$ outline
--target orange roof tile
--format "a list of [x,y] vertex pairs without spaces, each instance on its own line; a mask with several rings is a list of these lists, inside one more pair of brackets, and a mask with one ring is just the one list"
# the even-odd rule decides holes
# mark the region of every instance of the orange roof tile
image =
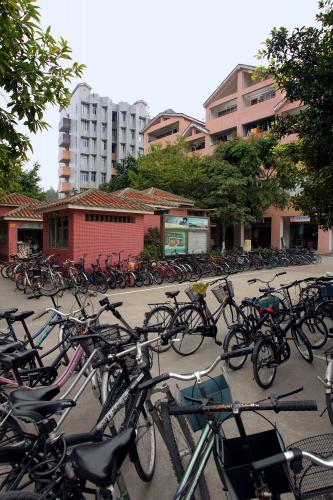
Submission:
[[152,213],[151,208],[145,204],[136,200],[130,200],[122,198],[112,193],[103,192],[96,189],[91,189],[78,194],[70,195],[58,200],[41,205],[37,210],[40,212],[48,211],[52,209],[59,209],[68,208],[68,206],[75,207],[91,207],[105,209],[111,209],[115,211],[124,211],[133,212]]
[[6,213],[3,217],[5,220],[28,219],[28,220],[41,221],[43,220],[40,214],[36,213],[36,211],[32,208],[28,206],[20,206]]
[[191,200],[182,196],[167,192],[163,190],[156,188],[153,187],[143,190],[143,194],[144,193],[154,196],[155,198],[164,199],[177,202],[181,204],[185,203],[186,204],[194,205],[194,202]]
[[129,199],[133,199],[137,200],[154,207],[178,207],[179,203],[174,201],[163,199],[163,200],[154,196],[149,195],[146,193],[130,188],[126,188],[112,193],[120,197]]
[[11,193],[0,199],[0,205],[3,206],[16,206],[25,205],[34,206],[41,205],[40,201],[20,193]]

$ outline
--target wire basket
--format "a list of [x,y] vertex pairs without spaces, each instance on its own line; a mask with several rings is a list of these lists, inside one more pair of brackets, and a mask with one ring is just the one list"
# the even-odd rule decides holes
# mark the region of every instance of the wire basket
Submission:
[[212,292],[218,301],[219,303],[223,303],[227,295],[231,298],[235,297],[234,296],[234,291],[232,282],[228,280],[226,284],[222,285],[217,286],[219,287],[212,288]]
[[322,298],[328,299],[332,300],[333,298],[333,286],[331,285],[327,285],[319,288],[320,290],[320,294]]
[[195,292],[194,291],[194,290],[190,287],[185,290],[185,292],[186,294],[193,303],[199,299],[199,294]]
[[[222,374],[207,380],[201,384],[207,396],[211,401],[228,403],[232,402],[230,388],[225,378]],[[186,397],[200,399],[202,398],[201,393],[197,384],[179,390],[177,399],[180,406],[186,406],[196,404],[186,399]],[[205,427],[207,420],[203,416],[192,414],[194,415],[187,415],[186,417],[193,431],[195,432]],[[215,419],[216,417],[221,423],[230,417],[231,413],[215,413]]]
[[[333,498],[333,470],[328,468],[312,465],[309,459],[303,458],[302,462],[303,468],[300,473],[296,473],[289,467],[290,476],[292,480],[294,489],[296,494],[301,496],[302,499],[309,498],[314,498],[322,500],[330,498]],[[324,458],[332,457],[333,452],[333,434],[322,434],[303,439],[288,446],[287,449],[298,448],[319,455]]]

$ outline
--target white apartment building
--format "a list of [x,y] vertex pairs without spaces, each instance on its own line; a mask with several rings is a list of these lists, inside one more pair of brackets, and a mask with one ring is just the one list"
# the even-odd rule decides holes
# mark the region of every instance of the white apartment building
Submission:
[[144,153],[143,135],[141,131],[148,122],[148,105],[142,100],[138,100],[132,106],[126,102],[113,103],[111,99],[91,92],[92,88],[86,82],[77,85],[73,92],[70,105],[60,113],[59,134],[59,173],[59,185],[58,190],[61,197],[75,189],[79,191],[95,187],[110,180],[112,176],[116,174],[115,165],[129,155],[136,157]]

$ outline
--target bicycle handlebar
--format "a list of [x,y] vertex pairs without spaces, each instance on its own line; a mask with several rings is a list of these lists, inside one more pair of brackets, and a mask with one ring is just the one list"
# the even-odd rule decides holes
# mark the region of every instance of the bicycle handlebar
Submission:
[[310,460],[312,464],[330,468],[333,468],[333,457],[328,459],[324,459],[312,453],[296,448],[284,452],[262,459],[252,463],[252,467],[257,471],[263,470],[270,467],[289,462],[296,459],[306,458]]
[[252,284],[257,282],[257,281],[267,285],[269,286],[269,285],[275,278],[280,276],[283,275],[287,274],[287,272],[285,271],[278,273],[274,275],[274,276],[271,280],[265,281],[258,278],[253,278],[247,281],[247,283]]

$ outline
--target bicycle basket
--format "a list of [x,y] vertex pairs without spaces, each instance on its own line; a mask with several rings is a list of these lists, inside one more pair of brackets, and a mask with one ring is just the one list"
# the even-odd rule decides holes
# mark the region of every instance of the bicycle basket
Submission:
[[219,303],[223,303],[226,296],[227,295],[229,295],[231,299],[232,298],[234,297],[234,291],[232,282],[228,280],[227,284],[221,285],[212,289],[212,292],[218,301]]
[[[206,380],[202,385],[208,398],[212,401],[217,402],[222,402],[227,403],[231,402],[231,394],[229,386],[224,376],[221,374],[216,377]],[[193,398],[201,399],[201,394],[198,385],[194,385],[179,390],[177,397],[178,404],[181,406],[189,406],[187,405],[196,404],[185,399],[186,396]],[[187,415],[186,417],[193,431],[195,432],[205,427],[207,421],[203,416],[197,415]],[[231,413],[216,413],[215,416],[221,423],[230,417]]]
[[328,298],[332,299],[333,295],[333,287],[332,285],[328,285],[326,286],[320,287],[320,293],[322,298]]
[[[225,439],[220,443],[219,458],[225,483],[231,498],[236,498],[239,500],[245,500],[251,498],[256,498],[255,487],[253,481],[251,460],[241,438],[238,437]],[[279,434],[275,428],[261,432],[247,435],[247,442],[250,447],[254,461],[259,460],[284,451],[284,446]],[[270,491],[275,495],[290,492],[292,487],[285,466],[277,466],[265,470],[265,482],[268,486]]]
[[[326,499],[333,497],[333,470],[328,468],[312,465],[308,459],[303,458],[303,471],[296,473],[289,467],[290,475],[293,480],[293,487],[296,493],[303,499],[307,498]],[[289,445],[286,449],[298,448],[303,449],[309,452],[319,455],[324,458],[331,457],[333,448],[333,434],[323,434],[306,438]]]
[[186,294],[193,303],[199,299],[199,294],[195,292],[194,291],[194,290],[190,287],[185,290],[185,292]]
[[276,314],[277,313],[279,312],[279,298],[272,295],[258,300],[258,304],[260,308],[261,309],[263,309],[272,308]]

